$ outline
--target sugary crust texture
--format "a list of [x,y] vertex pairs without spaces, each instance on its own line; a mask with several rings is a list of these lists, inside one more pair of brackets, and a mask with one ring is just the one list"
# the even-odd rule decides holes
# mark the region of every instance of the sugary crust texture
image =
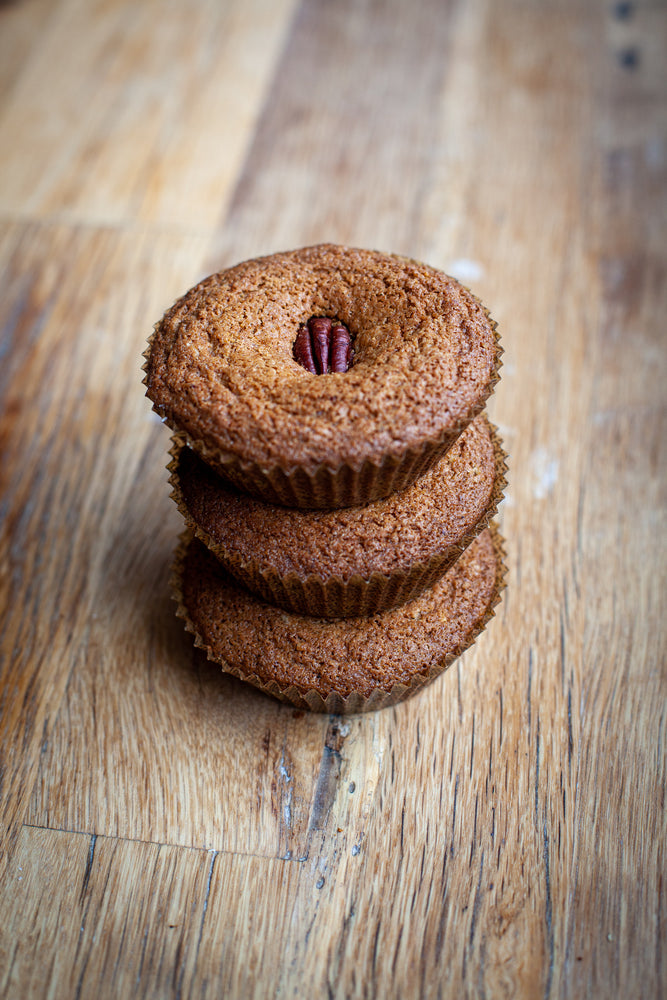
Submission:
[[283,577],[293,573],[304,580],[312,575],[324,580],[338,576],[344,583],[357,576],[368,580],[372,574],[406,573],[413,566],[452,551],[452,562],[459,554],[462,543],[486,513],[491,517],[504,484],[504,455],[485,415],[471,423],[440,462],[406,490],[365,507],[328,511],[299,511],[268,505],[233,490],[188,447],[178,450],[172,477],[175,498],[190,524],[198,529],[200,538],[234,571],[234,565],[255,562],[260,572],[274,571]]
[[[177,302],[157,325],[147,352],[146,375],[147,395],[172,428],[185,432],[203,454],[224,456],[265,469],[304,469],[309,475],[322,466],[335,470],[344,465],[358,470],[364,462],[380,464],[384,458],[457,434],[482,408],[495,383],[500,353],[493,323],[475,297],[453,279],[432,268],[404,258],[369,251],[323,245],[252,260],[205,279]],[[299,325],[313,315],[329,315],[347,324],[354,338],[355,362],[347,374],[310,375],[293,359],[292,349]]]
[[439,673],[474,640],[491,615],[503,584],[502,542],[496,532],[487,528],[469,547],[450,571],[432,588],[413,601],[374,617],[337,622],[292,615],[258,600],[236,584],[198,539],[184,539],[176,563],[173,583],[180,614],[210,657],[226,670],[278,696],[307,707],[355,705],[347,710],[361,711],[397,700],[392,691],[405,697]]

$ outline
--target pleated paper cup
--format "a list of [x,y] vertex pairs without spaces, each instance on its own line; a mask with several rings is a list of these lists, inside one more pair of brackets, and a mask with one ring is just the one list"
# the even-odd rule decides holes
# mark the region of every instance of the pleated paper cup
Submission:
[[187,531],[182,538],[173,564],[172,587],[178,615],[210,660],[219,664],[224,671],[297,708],[330,713],[360,713],[388,707],[409,698],[438,677],[459,656],[473,644],[493,616],[505,583],[504,542],[493,524],[471,544],[465,554],[433,588],[402,607],[367,618],[333,621],[289,614],[258,599],[240,587],[199,540]]
[[[408,488],[422,475],[429,471],[447,452],[474,418],[482,411],[488,396],[475,409],[470,411],[466,419],[455,424],[434,440],[426,440],[416,449],[408,448],[398,454],[386,454],[379,465],[367,459],[358,467],[342,463],[334,468],[323,464],[312,470],[297,466],[285,468],[277,465],[269,467],[247,462],[213,448],[183,431],[179,432],[190,447],[235,488],[269,504],[305,510],[339,509],[373,503]],[[498,381],[498,377],[494,377],[490,392]]]
[[[416,441],[407,428],[400,428],[400,418],[386,415],[389,424],[395,418],[399,423],[391,425],[394,444],[388,446],[384,454],[373,445],[384,428],[373,418],[374,429],[364,446],[364,429],[355,424],[345,432],[349,435],[344,448],[331,447],[331,458],[319,460],[325,450],[321,445],[311,460],[306,457],[297,462],[290,460],[289,442],[284,444],[284,457],[255,461],[250,457],[248,448],[240,443],[237,450],[230,443],[226,450],[219,445],[220,437],[209,428],[193,403],[188,403],[187,415],[184,400],[189,398],[189,385],[183,384],[180,394],[170,385],[169,400],[154,401],[157,391],[153,381],[153,365],[158,366],[153,354],[162,323],[158,323],[144,354],[144,383],[155,410],[174,432],[183,435],[191,448],[208,464],[236,488],[267,503],[300,509],[337,509],[375,502],[407,487],[436,464],[470,423],[484,408],[499,379],[502,350],[496,324],[485,308],[470,291],[455,283],[484,315],[493,338],[493,363],[484,377],[484,386],[459,399],[445,427]],[[397,367],[395,374],[398,397],[409,401],[406,425],[415,419],[414,394],[420,387],[410,390],[405,371]],[[276,348],[276,368],[271,370],[272,378],[279,369],[282,377],[294,381],[294,369],[300,367],[283,348],[280,354]],[[423,398],[423,412],[437,416],[446,411],[441,385],[433,399]],[[246,439],[261,440],[271,434],[271,423],[261,420],[245,429]],[[367,398],[362,393],[354,397],[354,405],[372,402],[376,391],[372,378],[368,381]],[[424,265],[395,256],[383,255],[424,272],[437,273]],[[184,322],[197,312],[198,299],[189,300],[187,296],[176,306],[188,301]],[[356,372],[354,364],[348,373],[316,377],[331,388],[327,380],[345,378]],[[257,391],[257,413],[265,414],[262,392]],[[193,363],[205,364],[193,345]],[[188,295],[201,290],[217,276],[207,279]],[[419,363],[424,360],[416,353],[409,360]],[[355,455],[354,461],[341,460],[341,455]],[[162,344],[161,363],[169,350]],[[410,446],[401,447],[398,442],[410,440]],[[440,361],[436,353],[432,362],[437,367]],[[341,410],[349,409],[343,396]],[[491,340],[487,339],[484,347],[490,351]],[[330,416],[330,425],[335,426],[335,415]],[[233,424],[230,416],[225,435]],[[360,253],[338,248],[342,253]],[[211,425],[217,417],[214,412],[210,418]],[[346,320],[353,329],[353,319]],[[321,402],[329,397],[323,392]]]
[[[467,433],[471,439],[475,434],[483,449],[493,448],[492,484],[488,496],[469,513],[467,522],[457,519],[457,532],[445,533],[447,511],[437,510],[441,520],[429,525],[429,555],[399,565],[390,571],[363,571],[368,562],[366,547],[371,543],[383,549],[381,527],[388,507],[392,508],[392,523],[407,521],[426,483],[447,489],[446,476],[458,472],[455,485],[464,491],[466,483],[460,468],[469,471],[471,487],[474,470],[462,447],[442,460],[429,476],[389,499],[360,508],[331,512],[308,512],[289,510],[239,496],[188,452],[181,437],[174,438],[169,466],[172,495],[187,525],[241,584],[264,600],[293,613],[333,619],[373,615],[408,602],[432,585],[448,570],[495,515],[506,485],[506,456],[496,428],[483,417]],[[345,552],[346,573],[280,570],[274,549],[281,538],[293,561],[302,560],[303,567],[313,562],[312,550],[316,544],[330,554],[349,526],[361,534],[355,537],[357,551]],[[244,558],[234,546],[240,533],[253,558]],[[251,517],[260,517],[263,532],[251,531]],[[449,492],[456,494],[453,483]]]

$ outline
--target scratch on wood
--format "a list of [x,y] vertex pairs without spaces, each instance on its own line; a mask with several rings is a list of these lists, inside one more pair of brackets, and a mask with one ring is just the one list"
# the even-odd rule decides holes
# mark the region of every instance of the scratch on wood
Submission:
[[482,935],[479,950],[479,964],[477,976],[477,982],[478,994],[481,1000],[486,1000],[487,995],[484,983],[487,947],[484,935]]
[[529,647],[528,668],[528,678],[527,701],[528,727],[528,739],[530,744],[531,738],[531,696],[532,680],[533,658],[533,653],[532,646]]
[[341,730],[339,716],[333,716],[328,727],[324,744],[318,777],[313,798],[309,827],[309,831],[320,830],[325,826],[328,815],[336,796],[341,769],[342,758],[341,751],[344,741],[349,729]]
[[198,957],[201,944],[211,889],[212,878],[215,865],[218,855],[218,851],[213,850],[208,872],[199,930],[195,953],[195,958]]
[[403,932],[403,925],[401,925],[398,932],[397,939],[392,966],[392,974],[395,979],[396,973],[396,969],[399,953]]
[[97,841],[97,835],[92,833],[90,843],[89,852],[84,873],[79,899],[80,903],[82,903],[87,890],[91,874],[94,859],[95,849]]
[[658,881],[658,891],[657,895],[658,901],[656,927],[656,964],[657,982],[663,982],[662,965],[662,957],[664,944],[662,935],[661,918],[663,898],[663,877],[660,873]]
[[571,779],[571,767],[573,748],[572,714],[572,695],[571,686],[568,684],[567,710],[568,730],[568,775]]
[[[441,909],[435,944],[435,957],[436,963],[439,963],[445,939],[445,930],[447,921],[448,913],[447,883],[443,881],[443,887]],[[426,967],[426,963],[422,963],[423,971]],[[424,990],[421,995],[425,995]]]
[[565,660],[566,656],[565,649],[565,627],[563,618],[563,614],[561,611],[560,620],[560,656],[561,678],[561,686],[564,687],[565,683]]
[[499,689],[500,708],[499,715],[499,750],[502,746],[503,740],[503,696],[502,689]]
[[[664,710],[661,714],[658,727],[657,754],[657,762],[663,762],[662,742],[663,738]],[[664,815],[665,803],[665,794],[667,787],[667,783],[663,780],[661,783],[661,809]]]
[[481,886],[483,874],[484,862],[484,851],[482,851],[479,875],[473,905],[473,909],[469,939],[469,945],[472,946],[476,928],[481,898]]
[[[292,777],[286,764],[285,747],[283,746],[279,768],[279,772],[284,785],[283,796],[284,794],[282,818],[287,832],[292,829],[292,806],[293,790]],[[291,857],[291,852],[287,852]]]
[[545,868],[546,894],[545,915],[547,930],[547,938],[549,957],[547,975],[544,994],[545,1000],[550,996],[553,976],[554,960],[554,938],[552,922],[552,907],[550,873],[549,842],[546,819],[545,818],[543,829],[543,853]]
[[450,844],[450,855],[453,856],[454,852],[455,826],[459,779],[458,773],[457,775],[455,785],[453,806],[452,819],[451,846]]
[[476,832],[478,809],[479,797],[477,793],[475,796],[475,807],[473,827],[473,834],[471,839],[469,863],[469,867],[471,867],[476,845]]
[[535,818],[535,824],[537,827],[539,820],[539,814],[538,810],[539,802],[539,782],[540,760],[540,721],[538,717],[536,740],[536,760],[535,783],[535,800],[534,804]]
[[[319,914],[319,899],[316,903],[312,917],[310,922],[306,930],[304,937],[304,945],[307,947],[312,930],[312,929]],[[294,953],[291,962],[292,966],[296,961],[296,957]]]
[[[75,1000],[80,1000],[83,983],[91,956],[91,950],[89,947],[86,951],[78,981],[75,996]],[[111,872],[111,866],[108,867],[102,888],[101,899],[106,898]],[[83,931],[87,921],[90,904],[90,896],[87,901],[85,911],[81,920],[81,930]],[[80,933],[75,955],[78,957],[82,944],[83,939]],[[90,852],[87,863],[87,867],[90,860]]]
[[377,961],[377,955],[379,939],[379,935],[382,923],[383,922],[379,918],[374,940],[372,963],[373,975],[375,976],[376,965]]

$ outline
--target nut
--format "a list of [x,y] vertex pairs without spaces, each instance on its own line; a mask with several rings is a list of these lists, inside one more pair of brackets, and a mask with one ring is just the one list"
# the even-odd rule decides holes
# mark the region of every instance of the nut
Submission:
[[350,368],[353,355],[349,330],[344,324],[326,317],[311,317],[306,324],[301,325],[294,343],[293,354],[296,361],[311,374],[344,373]]

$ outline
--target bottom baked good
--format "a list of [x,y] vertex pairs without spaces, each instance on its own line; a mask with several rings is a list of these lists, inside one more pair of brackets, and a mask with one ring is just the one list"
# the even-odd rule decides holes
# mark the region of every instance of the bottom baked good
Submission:
[[477,537],[453,566],[434,586],[400,607],[370,617],[341,620],[325,620],[290,613],[270,605],[243,589],[200,541],[188,534],[181,541],[174,566],[173,585],[179,613],[195,640],[222,669],[297,707],[329,712],[360,712],[381,708],[403,700],[434,679],[475,640],[492,615],[504,583],[503,545],[497,529],[492,526]]

